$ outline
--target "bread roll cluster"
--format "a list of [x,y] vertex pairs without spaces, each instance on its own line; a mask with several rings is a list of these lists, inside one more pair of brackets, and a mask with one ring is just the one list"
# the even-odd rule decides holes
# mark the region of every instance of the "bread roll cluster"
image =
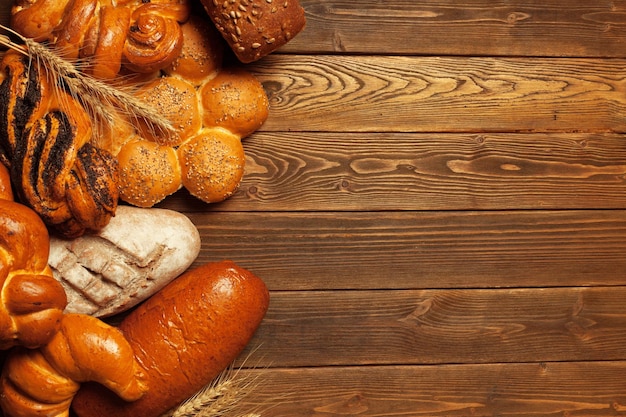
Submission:
[[162,132],[156,132],[140,122],[137,128],[122,134],[115,130],[105,140],[105,147],[116,156],[119,164],[121,200],[140,207],[151,207],[184,186],[194,196],[207,203],[220,202],[231,196],[238,188],[244,173],[245,157],[242,140],[260,127],[268,117],[269,103],[263,87],[253,74],[240,67],[223,67],[223,42],[206,18],[194,16],[182,25],[184,39],[181,54],[155,77],[136,89],[134,94],[163,114],[177,130],[176,135],[167,135]]

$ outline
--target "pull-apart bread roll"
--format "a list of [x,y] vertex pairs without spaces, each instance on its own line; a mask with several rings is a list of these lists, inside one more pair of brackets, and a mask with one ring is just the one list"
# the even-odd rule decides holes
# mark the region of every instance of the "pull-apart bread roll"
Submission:
[[20,202],[30,207],[41,216],[44,222],[66,236],[78,236],[89,230],[98,230],[106,225],[115,212],[118,200],[118,177],[117,162],[110,153],[93,145],[90,141],[92,137],[91,121],[77,100],[64,91],[52,87],[48,81],[49,76],[45,68],[13,51],[6,53],[0,63],[0,161],[9,168],[15,194]]
[[96,233],[89,234],[70,240],[51,236],[49,264],[52,268],[54,277],[62,283],[68,298],[66,313],[80,313],[100,317],[106,317],[125,311],[151,296],[185,271],[194,261],[199,253],[201,243],[199,233],[194,224],[184,215],[175,211],[155,208],[147,209],[122,205],[118,207],[116,215],[107,226]]
[[148,389],[143,372],[136,360],[132,348],[119,330],[91,316],[74,314],[65,314],[61,322],[61,327],[48,344],[38,349],[15,349],[10,352],[6,360],[0,380],[0,405],[5,416],[10,417],[45,416],[50,417],[68,417],[71,403],[82,382],[95,381],[126,401],[133,401],[142,397]]
[[63,312],[67,302],[65,293],[59,283],[55,281],[47,264],[49,247],[49,241],[47,229],[37,214],[26,206],[13,202],[8,173],[4,166],[0,164],[0,250],[0,282],[2,286],[0,300],[0,349],[4,350],[13,346],[38,347],[48,342],[58,329]]
[[151,207],[182,187],[201,200],[208,203],[220,202],[231,196],[238,188],[244,172],[245,156],[241,140],[260,128],[267,118],[269,111],[269,102],[262,85],[252,74],[242,69],[222,68],[223,43],[216,31],[207,29],[208,19],[196,16],[189,19],[182,27],[185,36],[180,56],[164,70],[164,75],[147,83],[136,90],[136,95],[166,117],[177,130],[176,135],[167,136],[151,130],[140,122],[136,133],[126,136],[124,144],[117,141],[118,152],[112,151],[119,163],[121,200],[140,207]]
[[125,402],[97,384],[86,384],[81,387],[74,400],[72,407],[79,417],[100,417],[105,416],[128,417],[158,417],[187,399],[205,386],[232,363],[248,343],[265,315],[269,302],[269,293],[262,280],[250,272],[229,261],[223,261],[203,265],[182,275],[130,313],[120,324],[120,328],[134,350],[138,362],[147,376],[148,391],[139,401]]
[[297,0],[201,0],[208,14],[239,60],[244,63],[249,63],[257,60],[271,53],[288,42],[304,28],[306,22],[304,10]]

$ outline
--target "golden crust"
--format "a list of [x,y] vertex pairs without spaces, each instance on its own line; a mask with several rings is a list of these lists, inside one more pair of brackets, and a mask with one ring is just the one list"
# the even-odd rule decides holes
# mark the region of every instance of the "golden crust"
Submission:
[[185,187],[191,194],[204,201],[210,203],[220,202],[231,196],[238,188],[244,173],[245,159],[244,150],[240,138],[232,133],[223,129],[204,129],[194,137],[181,146],[178,150],[178,155],[181,162],[182,182]]
[[151,130],[142,124],[140,134],[145,138],[164,145],[177,146],[194,134],[200,129],[202,122],[196,91],[193,85],[182,79],[174,77],[161,77],[149,83],[137,91],[137,96],[147,103],[154,107],[158,114],[165,116],[176,130],[178,134],[171,137],[164,137]]
[[214,76],[221,68],[223,61],[224,43],[222,38],[212,25],[204,18],[194,15],[186,23],[181,26],[184,40],[181,51],[177,58],[169,66],[164,69],[166,74],[180,77],[193,83],[198,84],[209,78]]
[[130,141],[122,147],[118,155],[118,159],[120,174],[120,196],[122,200],[139,207],[150,207],[177,191],[182,185],[181,170],[175,148],[168,146],[160,145],[153,142],[137,138]]
[[220,71],[217,76],[206,83],[201,90],[201,99],[203,111],[203,123],[205,127],[215,126],[226,128],[243,139],[261,127],[269,115],[269,102],[262,85],[254,75],[242,68],[231,68]]

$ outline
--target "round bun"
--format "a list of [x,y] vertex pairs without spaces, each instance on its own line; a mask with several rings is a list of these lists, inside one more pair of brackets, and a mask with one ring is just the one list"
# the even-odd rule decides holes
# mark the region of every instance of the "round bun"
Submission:
[[223,129],[203,129],[194,137],[178,148],[178,154],[181,165],[182,177],[182,183],[191,194],[208,203],[220,202],[231,196],[238,188],[243,176],[245,161],[244,150],[240,138],[232,133]]
[[194,15],[185,23],[181,27],[183,35],[183,42],[182,49],[180,53],[170,66],[163,70],[169,75],[175,75],[197,84],[210,77],[213,77],[222,66],[224,50],[224,43],[221,36],[210,22],[200,16]]
[[131,28],[127,40],[123,46],[124,65],[133,72],[148,73],[167,67],[177,57],[181,50],[183,41],[183,37],[179,22],[186,20],[189,13],[189,7],[188,2],[178,2],[178,4],[159,4],[155,2],[146,2],[133,11],[131,21]]
[[221,70],[218,75],[206,83],[201,89],[201,99],[203,114],[203,123],[205,127],[222,127],[243,138],[260,128],[267,118],[269,113],[269,102],[262,85],[253,74],[241,68],[230,68]]
[[164,145],[176,146],[194,134],[201,128],[202,122],[196,90],[192,84],[180,78],[165,76],[157,79],[140,88],[137,93],[138,97],[154,108],[160,114],[167,118],[178,133],[170,137],[165,137],[143,125],[140,134],[145,138]]
[[128,141],[121,149],[117,157],[119,162],[120,178],[120,199],[139,207],[150,207],[177,191],[182,186],[181,177],[181,172],[175,148],[140,139]]

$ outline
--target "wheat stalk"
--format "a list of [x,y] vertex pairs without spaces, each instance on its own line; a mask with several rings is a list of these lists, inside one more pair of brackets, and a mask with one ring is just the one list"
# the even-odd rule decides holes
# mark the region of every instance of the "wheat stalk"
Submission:
[[12,41],[10,37],[5,35],[0,35],[0,45],[29,57],[37,62],[40,68],[44,68],[51,84],[66,91],[83,106],[97,126],[104,122],[110,126],[113,121],[111,114],[112,106],[126,114],[135,121],[141,119],[154,131],[166,136],[176,135],[175,129],[167,119],[138,98],[127,92],[88,75],[81,71],[74,65],[44,45],[20,34],[5,26],[0,25],[1,29],[19,38],[23,45]]
[[[209,384],[174,409],[160,417],[212,417],[223,416],[227,413],[232,412],[239,403],[254,389],[257,384],[256,378],[241,376],[238,371],[231,366],[225,370]],[[239,417],[261,417],[260,414],[252,413],[247,413]]]

